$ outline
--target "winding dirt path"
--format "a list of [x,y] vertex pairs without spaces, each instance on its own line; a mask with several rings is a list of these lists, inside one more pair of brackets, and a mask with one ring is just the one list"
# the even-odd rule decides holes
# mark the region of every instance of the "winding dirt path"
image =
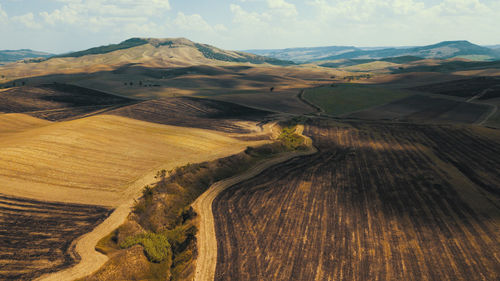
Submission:
[[150,185],[156,182],[155,176],[158,168],[134,182],[127,190],[123,196],[124,200],[103,223],[99,225],[92,231],[82,236],[72,243],[76,244],[75,251],[81,258],[80,262],[74,266],[61,271],[44,275],[37,279],[39,281],[50,281],[73,280],[82,278],[97,270],[108,260],[107,256],[96,251],[95,246],[99,240],[124,223],[134,204],[135,200],[141,196],[142,188],[146,185]]
[[274,158],[265,161],[253,167],[244,173],[215,183],[192,204],[192,206],[200,218],[199,230],[197,234],[197,239],[198,255],[196,263],[195,281],[203,281],[214,280],[217,260],[217,244],[212,206],[213,200],[224,190],[240,182],[256,176],[272,166],[286,161],[295,157],[313,154],[318,150],[312,145],[312,141],[309,137],[302,135],[303,129],[303,125],[297,127],[297,133],[301,135],[306,139],[305,143],[309,148],[308,150],[283,154]]
[[[95,247],[99,240],[106,236],[125,222],[134,205],[136,200],[142,196],[143,187],[147,185],[153,185],[158,181],[155,178],[157,172],[163,169],[168,170],[184,165],[188,162],[195,162],[210,161],[239,152],[234,149],[224,148],[214,152],[209,156],[198,155],[189,159],[179,159],[175,161],[171,161],[155,168],[146,174],[140,177],[125,190],[116,204],[117,207],[109,217],[92,231],[84,235],[73,241],[73,245],[75,245],[74,252],[78,254],[81,259],[76,265],[60,271],[46,274],[35,280],[40,281],[52,281],[73,280],[85,277],[96,271],[107,262],[109,258],[105,255],[96,251]],[[247,134],[244,136],[270,136],[274,134],[273,129],[273,123],[266,124],[262,126],[253,125],[245,123],[246,128],[253,129],[254,133]],[[252,145],[261,144],[263,141],[249,141],[247,145]],[[237,137],[239,134],[232,134],[231,137]]]

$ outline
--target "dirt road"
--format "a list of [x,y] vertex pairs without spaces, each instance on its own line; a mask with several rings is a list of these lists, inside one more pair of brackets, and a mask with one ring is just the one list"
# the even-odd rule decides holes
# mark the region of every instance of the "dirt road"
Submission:
[[[316,149],[312,144],[312,140],[304,135],[306,139],[306,143],[310,148],[305,151],[287,153],[263,162],[252,168],[243,174],[224,180],[215,183],[192,204],[193,208],[200,217],[200,221],[199,230],[197,234],[198,257],[196,263],[195,281],[205,281],[214,279],[217,260],[217,244],[212,207],[213,200],[225,189],[238,183],[256,176],[273,165],[287,161],[295,157],[317,153]],[[298,126],[297,133],[302,134],[303,126]]]
[[109,217],[92,231],[84,235],[74,242],[76,245],[75,250],[81,258],[81,261],[73,267],[57,272],[51,274],[47,274],[36,280],[50,281],[73,280],[84,277],[100,268],[108,259],[108,257],[96,251],[95,246],[99,240],[124,223],[134,204],[135,200],[141,196],[142,187],[149,184],[152,184],[156,181],[154,177],[158,169],[155,170],[133,183],[127,190],[123,196],[124,200],[122,204],[117,207]]
[[[239,152],[245,148],[233,145],[233,147],[226,147],[212,151],[210,154],[204,153],[199,153],[190,157],[192,159],[184,158],[179,158],[175,160],[170,159],[169,162],[155,168],[139,178],[134,182],[122,193],[120,199],[115,203],[116,208],[108,218],[91,232],[82,236],[75,241],[76,245],[75,250],[81,259],[77,265],[58,272],[43,275],[38,280],[50,281],[73,280],[84,277],[98,270],[108,259],[108,257],[96,251],[95,247],[99,240],[124,223],[136,200],[140,198],[144,186],[149,185],[153,185],[156,181],[155,176],[158,171],[164,169],[168,171],[176,167],[184,165],[188,162],[194,162],[194,163],[213,160]],[[261,128],[256,125],[244,124],[255,133],[251,134],[246,134],[243,136],[258,136],[272,134],[272,129],[269,125],[265,125]],[[250,141],[245,144],[249,145],[258,145],[268,141],[260,140],[262,141]],[[234,138],[239,134],[233,134]]]

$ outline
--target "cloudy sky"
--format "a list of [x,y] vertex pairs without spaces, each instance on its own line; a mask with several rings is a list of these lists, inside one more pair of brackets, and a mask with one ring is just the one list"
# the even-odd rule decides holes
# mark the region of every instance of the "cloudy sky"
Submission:
[[500,0],[302,0],[104,0],[0,0],[0,49],[11,49],[28,48],[57,53],[79,50],[101,45],[119,42],[131,37],[185,37],[194,41],[211,44],[226,49],[280,48],[291,47],[340,45],[373,46],[400,46],[431,44],[446,40],[467,40],[479,44],[500,44]]

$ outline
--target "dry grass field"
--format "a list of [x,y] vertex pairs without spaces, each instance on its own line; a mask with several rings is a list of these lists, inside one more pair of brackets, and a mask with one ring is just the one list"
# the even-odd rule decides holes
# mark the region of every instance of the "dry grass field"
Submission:
[[59,123],[55,123],[0,138],[0,184],[4,193],[26,197],[59,201],[115,206],[120,203],[123,193],[131,183],[144,174],[161,166],[171,168],[189,162],[198,162],[208,159],[213,159],[241,151],[247,146],[248,142],[228,137],[221,133],[199,129],[178,127],[151,123],[118,116],[101,115]]
[[6,137],[11,134],[20,132],[41,127],[49,125],[52,122],[41,119],[22,114],[13,113],[11,114],[0,114],[0,141],[4,137]]
[[326,120],[313,122],[306,127],[305,134],[311,136],[319,152],[313,155],[297,158],[273,167],[256,177],[225,190],[215,200],[213,206],[218,244],[216,280],[468,280],[497,280],[500,276],[500,232],[499,181],[500,137],[497,131],[464,127],[378,123],[335,123]]
[[70,266],[80,259],[74,251],[73,240],[85,233],[91,231],[95,226],[103,221],[110,213],[110,209],[88,205],[66,204],[32,200],[8,196],[0,193],[0,265],[0,280],[31,280],[45,273],[60,270]]

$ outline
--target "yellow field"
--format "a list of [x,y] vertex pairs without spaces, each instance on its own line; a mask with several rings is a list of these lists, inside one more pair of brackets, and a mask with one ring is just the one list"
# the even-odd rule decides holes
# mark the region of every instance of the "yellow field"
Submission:
[[51,124],[51,122],[26,115],[22,114],[0,114],[0,140],[9,135],[13,133],[16,133],[39,127],[45,126]]
[[18,196],[45,200],[117,206],[130,196],[123,194],[128,186],[152,170],[163,168],[169,169],[190,162],[194,163],[222,157],[239,152],[252,143],[234,139],[222,133],[200,129],[187,128],[155,124],[117,116],[104,115],[58,123],[52,123],[19,114],[0,115],[0,185],[2,193]]

